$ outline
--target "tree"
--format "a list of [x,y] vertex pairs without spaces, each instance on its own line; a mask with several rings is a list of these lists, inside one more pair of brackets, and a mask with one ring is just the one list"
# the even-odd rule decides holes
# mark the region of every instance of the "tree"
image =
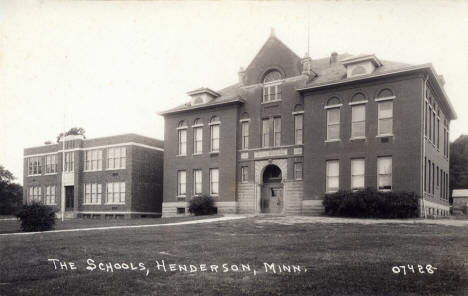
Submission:
[[452,202],[451,194],[453,189],[468,189],[468,135],[462,135],[452,143],[450,147],[450,202]]
[[20,208],[22,204],[22,200],[23,190],[21,185],[12,182],[15,178],[13,174],[9,171],[5,169],[1,164],[0,167],[0,215],[9,215],[13,214]]
[[[82,135],[85,139],[85,130],[83,128],[79,127],[74,127],[72,128],[66,132],[65,131],[65,136],[72,135]],[[60,133],[57,137],[57,144],[60,140],[60,139],[63,135],[63,133]]]

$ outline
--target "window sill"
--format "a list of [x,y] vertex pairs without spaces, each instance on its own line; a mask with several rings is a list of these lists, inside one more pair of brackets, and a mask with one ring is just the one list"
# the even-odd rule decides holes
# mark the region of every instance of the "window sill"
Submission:
[[194,153],[191,155],[195,156],[199,156],[204,154],[202,153]]
[[56,171],[55,173],[46,173],[43,175],[57,175]]
[[109,168],[105,169],[107,171],[120,170],[124,170],[127,168]]
[[185,157],[188,155],[186,154],[180,154],[176,155],[176,157]]
[[326,191],[325,194],[331,194],[336,193],[339,191]]
[[[101,169],[97,170],[83,170],[83,172],[98,172],[103,170]],[[108,170],[113,170],[111,169],[105,169]]]
[[182,200],[180,199],[184,199],[187,197],[184,195],[179,195],[175,197],[177,198],[176,199],[180,200],[178,199]]
[[219,151],[212,151],[208,153],[211,155],[218,155],[219,153]]
[[335,142],[339,142],[342,140],[340,139],[331,139],[323,141],[326,143]]
[[280,102],[283,100],[281,99],[277,100],[272,100],[260,103],[263,105],[263,104],[267,104]]
[[360,136],[358,137],[354,137],[350,138],[350,141],[361,140],[365,140],[368,138],[364,136]]
[[125,203],[105,203],[105,205],[125,205]]
[[388,137],[392,137],[395,135],[391,134],[380,134],[382,135],[377,135],[376,138]]
[[43,175],[41,174],[31,174],[33,175],[28,175],[28,177],[35,177]]
[[87,206],[98,205],[102,205],[102,203],[84,203],[81,205]]

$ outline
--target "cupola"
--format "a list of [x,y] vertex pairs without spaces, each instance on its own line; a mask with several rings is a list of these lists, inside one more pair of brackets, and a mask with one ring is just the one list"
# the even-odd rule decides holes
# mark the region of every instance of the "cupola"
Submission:
[[373,73],[377,67],[383,66],[378,58],[374,55],[357,55],[359,56],[354,56],[340,61],[346,68],[347,74],[347,78],[363,75],[367,75]]
[[205,104],[220,96],[220,94],[208,88],[200,88],[195,90],[194,90],[187,93],[191,98],[191,105]]

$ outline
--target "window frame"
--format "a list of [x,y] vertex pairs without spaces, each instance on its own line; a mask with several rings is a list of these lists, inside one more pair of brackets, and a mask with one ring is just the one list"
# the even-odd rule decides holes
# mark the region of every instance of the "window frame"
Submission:
[[270,144],[270,136],[271,122],[271,118],[263,118],[262,121],[262,148],[266,148],[271,147]]
[[241,173],[240,175],[241,179],[241,183],[248,183],[249,179],[249,173],[248,168],[250,167],[246,166],[241,166]]
[[75,161],[75,155],[74,151],[64,152],[64,165],[63,172],[74,172],[75,166],[74,167]]
[[[127,165],[127,147],[125,146],[120,146],[116,147],[111,147],[107,148],[106,153],[106,170],[115,170],[126,169]],[[116,166],[116,163],[118,163],[118,166]],[[116,153],[118,150],[118,154]],[[112,162],[112,166],[110,165]]]
[[44,173],[48,175],[51,174],[57,174],[57,154],[47,154],[49,155],[45,155],[44,159],[45,163],[45,171]]
[[[362,139],[366,138],[366,106],[363,102],[363,104],[359,104],[351,105],[351,139]],[[354,117],[354,112],[352,112],[362,108],[363,110],[363,119],[361,120],[356,120]],[[358,127],[354,127],[359,123],[363,123],[362,132],[362,134],[357,135],[353,135],[355,130]]]
[[[351,170],[350,174],[351,176],[351,191],[355,191],[362,190],[365,188],[365,181],[366,163],[365,158],[354,158],[352,159],[351,160],[350,168]],[[358,162],[361,162],[362,164],[363,169],[362,174],[355,174],[353,168]],[[355,187],[354,185],[354,181],[356,177],[361,177],[362,179],[362,186],[358,187]]]
[[[187,179],[186,170],[178,170],[177,173],[177,193],[176,191],[177,197],[186,197],[187,193]],[[184,176],[183,181],[185,182],[182,182],[182,175]]]
[[[201,126],[195,126],[197,127],[193,127],[193,153],[194,155],[198,155],[203,154],[203,127]],[[200,135],[198,135],[198,132],[200,132]],[[199,144],[199,148],[198,146]]]
[[[327,120],[327,130],[326,141],[330,142],[335,141],[340,141],[341,139],[341,104],[338,105],[326,106]],[[332,127],[333,126],[337,126],[338,128],[337,137],[335,138],[331,138],[330,135],[330,127]],[[338,113],[338,121],[336,122],[330,122],[330,113],[335,111],[339,112]]]
[[[303,145],[304,141],[303,137],[304,137],[303,131],[304,121],[304,114],[302,113],[296,113],[298,114],[294,114],[294,125],[295,135],[294,133],[295,140],[294,138],[295,145]],[[300,125],[298,124],[298,120],[300,117]],[[300,136],[300,137],[298,136],[299,134]]]
[[[393,116],[394,104],[393,100],[385,100],[383,101],[378,101],[378,110],[377,114],[378,124],[377,135],[378,137],[393,136],[394,132],[393,123]],[[391,104],[391,117],[387,117],[383,118],[381,116],[381,106],[385,104]],[[391,132],[389,133],[382,133],[381,130],[381,121],[384,120],[388,120],[391,119]]]
[[[294,179],[300,181],[304,180],[303,179],[303,162],[295,162],[294,165]],[[300,177],[298,173],[298,172],[300,172]],[[298,167],[300,167],[299,171],[298,168]]]
[[[210,195],[214,196],[218,196],[219,194],[219,169],[217,168],[210,168],[209,173],[210,192]],[[214,174],[216,171],[216,181],[212,180],[214,179]],[[216,189],[216,191],[213,190],[215,185]]]
[[[195,196],[202,195],[203,193],[203,177],[202,170],[200,169],[194,169],[193,172],[193,195]],[[198,184],[200,189],[198,192],[197,188],[197,186]],[[197,180],[197,175],[199,175],[199,180]]]
[[[378,156],[377,159],[377,187],[378,191],[386,192],[390,192],[393,191],[393,157],[391,156]],[[386,174],[384,174],[380,173],[380,166],[382,165],[381,162],[388,159],[390,160],[391,172]],[[390,189],[386,188],[380,188],[380,180],[381,176],[387,176],[389,175],[390,177]]]
[[249,144],[250,128],[249,120],[241,120],[241,150],[246,150],[249,148]]
[[42,157],[40,156],[36,156],[32,157],[28,157],[28,176],[35,176],[42,175],[42,165],[43,167],[42,161]]
[[272,118],[273,126],[273,147],[279,147],[281,146],[281,142],[282,122],[281,117],[277,116]]
[[[340,161],[337,159],[331,159],[326,161],[326,180],[325,184],[326,186],[325,193],[334,193],[339,191],[340,189]],[[331,176],[330,173],[331,165],[333,164],[336,163],[337,165],[338,171],[336,177],[335,175]],[[336,188],[331,188],[329,184],[330,184],[330,179],[332,178],[336,178],[337,180],[338,185],[336,189],[337,190],[333,190]]]
[[[109,182],[107,183],[106,184],[106,199],[105,204],[112,205],[124,205],[126,200],[126,183],[124,182]],[[108,190],[112,187],[112,191]],[[109,196],[111,196],[111,201],[109,197]],[[118,192],[116,189],[117,186]],[[122,192],[122,188],[123,186],[123,190]],[[115,200],[118,199],[118,201]],[[123,197],[123,202],[122,200]]]

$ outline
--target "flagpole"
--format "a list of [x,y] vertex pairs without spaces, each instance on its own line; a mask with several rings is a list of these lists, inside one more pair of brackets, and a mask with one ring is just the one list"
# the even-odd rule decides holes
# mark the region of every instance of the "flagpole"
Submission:
[[65,122],[66,118],[66,94],[65,96],[66,91],[64,87],[63,100],[63,123],[62,144],[62,170],[61,179],[62,177],[61,188],[61,218],[62,222],[64,221],[65,207],[65,187],[63,182],[63,178],[65,170],[65,140],[66,126]]

